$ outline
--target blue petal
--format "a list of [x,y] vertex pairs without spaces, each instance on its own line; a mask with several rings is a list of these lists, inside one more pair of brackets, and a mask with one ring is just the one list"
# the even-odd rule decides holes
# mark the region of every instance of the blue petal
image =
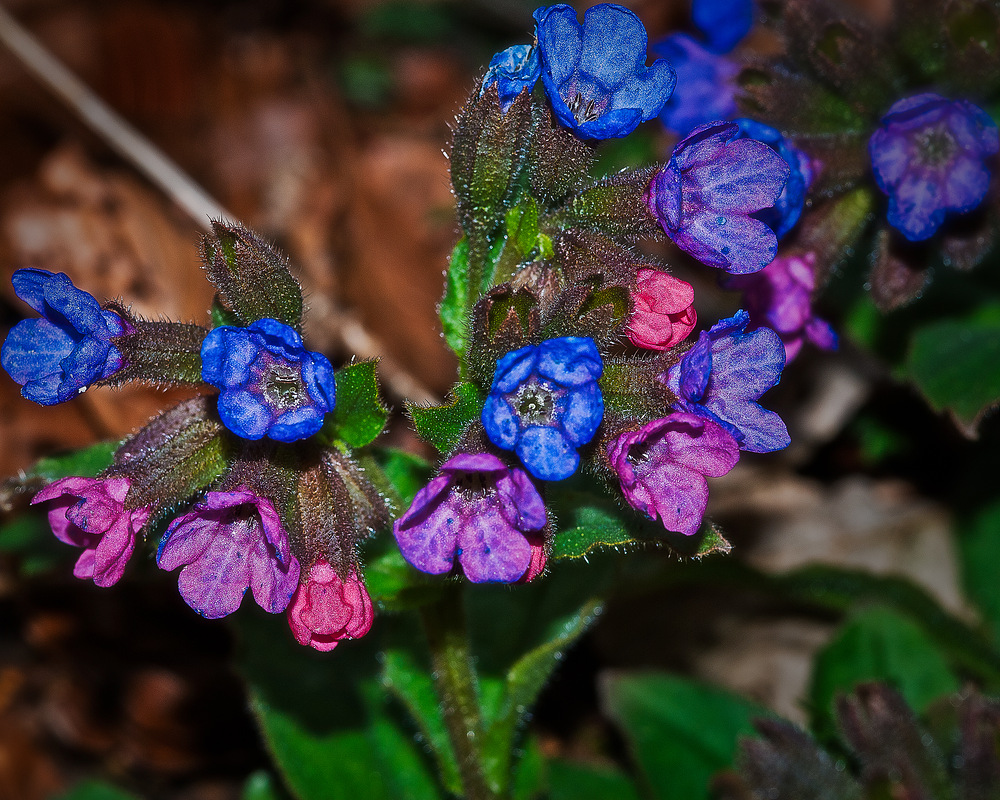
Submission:
[[45,287],[54,276],[52,272],[45,270],[33,268],[26,268],[15,271],[11,279],[15,294],[39,314],[44,314],[46,309],[45,304]]
[[729,52],[748,33],[753,24],[754,10],[753,0],[692,0],[692,22],[705,36],[710,47],[718,52]]
[[536,370],[538,374],[565,386],[579,386],[598,379],[603,371],[603,362],[594,341],[588,337],[561,337],[544,341],[538,348],[539,356]]
[[559,430],[551,427],[533,426],[525,430],[516,447],[516,452],[529,473],[536,478],[543,480],[560,480],[570,477],[576,470],[579,463],[579,456]]
[[107,342],[99,341],[91,337],[86,337],[79,341],[69,355],[61,361],[61,366],[67,399],[75,395],[79,389],[88,385],[99,378],[105,371],[111,347]]
[[577,71],[581,56],[583,43],[583,31],[578,21],[576,10],[565,4],[536,9],[533,16],[537,24],[536,33],[543,68],[542,77],[550,97],[559,94],[559,87],[564,83]]
[[293,442],[312,436],[322,428],[324,416],[318,409],[312,406],[308,406],[291,410],[282,415],[270,427],[267,432],[268,438],[287,443]]
[[492,385],[491,392],[509,393],[526,380],[534,369],[539,349],[530,345],[508,353],[498,360]]
[[307,392],[320,411],[325,414],[335,408],[336,383],[334,370],[329,360],[322,354],[311,351],[306,351],[306,357],[302,362],[302,378]]
[[502,449],[513,449],[520,433],[520,423],[509,404],[501,397],[491,394],[487,399],[481,414],[481,421],[491,442]]
[[634,79],[637,73],[645,68],[647,49],[647,36],[643,24],[633,12],[619,5],[604,3],[589,7],[584,15],[582,48],[578,71],[596,79],[613,90]]
[[666,61],[657,60],[647,69],[643,70],[631,80],[613,93],[611,97],[611,109],[640,109],[642,112],[641,121],[647,121],[659,115],[672,93],[676,84],[676,74],[673,69]]
[[72,352],[75,342],[74,338],[61,328],[44,319],[32,319],[18,322],[8,335],[0,352],[0,364],[13,380],[21,386],[50,374],[61,372],[60,362]]
[[603,398],[597,382],[591,382],[569,392],[565,399],[565,407],[559,418],[560,425],[569,443],[577,448],[591,441],[603,418]]
[[44,293],[46,308],[41,314],[56,324],[67,324],[80,333],[107,340],[111,334],[104,320],[102,308],[94,297],[74,286],[71,280],[64,273],[58,273],[44,283]]
[[218,410],[223,423],[230,431],[243,438],[254,440],[261,439],[266,433],[272,421],[271,411],[257,398],[246,390],[223,391],[218,398]]

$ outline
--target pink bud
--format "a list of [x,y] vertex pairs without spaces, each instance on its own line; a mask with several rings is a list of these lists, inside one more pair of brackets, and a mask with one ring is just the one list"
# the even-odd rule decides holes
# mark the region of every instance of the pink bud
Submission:
[[629,320],[627,334],[630,341],[636,346],[648,349],[663,350],[669,349],[686,338],[696,325],[697,315],[692,305],[694,298],[694,288],[688,283],[656,269],[641,268],[637,276],[637,290],[634,295],[634,311]]
[[353,569],[346,580],[342,580],[327,561],[321,558],[310,568],[307,580],[299,586],[288,608],[288,621],[297,642],[323,652],[334,649],[340,640],[358,638],[367,633],[371,626],[374,614],[372,602],[361,580]]

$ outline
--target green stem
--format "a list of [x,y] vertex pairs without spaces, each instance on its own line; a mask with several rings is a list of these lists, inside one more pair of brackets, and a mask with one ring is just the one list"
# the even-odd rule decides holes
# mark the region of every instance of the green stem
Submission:
[[478,698],[478,686],[466,634],[461,584],[455,583],[446,587],[438,601],[422,608],[421,613],[425,634],[430,648],[434,680],[446,726],[457,760],[465,798],[469,800],[493,800],[497,796],[486,782],[480,750],[483,729]]

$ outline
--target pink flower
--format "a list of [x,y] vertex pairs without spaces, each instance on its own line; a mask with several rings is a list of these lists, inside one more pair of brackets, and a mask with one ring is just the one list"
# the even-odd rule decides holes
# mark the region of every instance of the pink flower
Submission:
[[183,565],[178,580],[178,588],[184,601],[201,615],[211,620],[233,613],[240,605],[246,590],[250,588],[258,605],[270,614],[284,611],[298,585],[300,570],[299,562],[291,553],[287,534],[272,502],[248,489],[241,487],[229,492],[210,492],[188,513],[172,521],[159,547],[156,560],[160,569],[171,570]]
[[320,558],[310,569],[307,580],[299,586],[288,608],[288,622],[298,643],[325,652],[334,649],[340,640],[358,638],[367,633],[372,625],[374,613],[372,602],[362,582],[353,569],[344,581],[325,559]]
[[663,350],[669,349],[687,337],[696,325],[697,315],[693,307],[694,291],[691,285],[666,273],[651,268],[640,268],[637,278],[637,290],[634,296],[634,311],[629,320],[627,334],[630,341],[636,346],[648,349]]
[[659,519],[667,530],[690,536],[698,532],[707,505],[708,487],[705,477],[722,477],[734,467],[739,457],[737,441],[719,424],[690,413],[674,413],[667,417],[652,421],[638,430],[623,433],[608,445],[609,459],[618,476],[625,499],[631,506],[651,519]]
[[811,305],[811,296],[815,286],[815,254],[810,253],[779,256],[761,271],[751,274],[732,277],[726,284],[726,288],[744,290],[744,306],[750,315],[752,330],[765,325],[777,332],[785,347],[786,363],[796,357],[806,339],[821,349],[834,350],[837,346],[837,336],[829,323],[814,315]]
[[134,549],[136,537],[149,518],[150,507],[126,509],[124,504],[131,482],[121,477],[103,478],[67,477],[51,483],[36,494],[32,500],[32,504],[47,502],[49,523],[56,537],[65,543],[84,548],[74,567],[73,574],[80,579],[92,579],[97,586],[109,587],[119,580]]

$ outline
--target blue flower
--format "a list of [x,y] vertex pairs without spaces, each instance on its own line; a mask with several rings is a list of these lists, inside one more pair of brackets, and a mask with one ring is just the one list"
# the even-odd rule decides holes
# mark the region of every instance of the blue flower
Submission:
[[493,444],[503,449],[515,451],[530,474],[541,480],[561,480],[573,474],[579,463],[577,448],[589,443],[603,419],[603,400],[597,381],[603,370],[603,363],[594,341],[586,337],[564,337],[546,340],[539,346],[529,346],[510,352],[498,360],[492,386],[481,416],[486,433]]
[[53,405],[73,398],[93,382],[108,378],[123,365],[122,355],[110,340],[127,332],[126,323],[115,313],[102,309],[94,297],[74,286],[67,275],[39,269],[20,269],[11,277],[15,293],[42,316],[38,319],[22,320],[11,330],[0,351],[0,364],[22,388],[22,397],[43,405]]
[[502,111],[506,111],[523,89],[531,90],[539,78],[540,72],[540,65],[537,48],[530,45],[515,45],[494,55],[490,62],[482,84],[481,94],[492,85],[496,83]]
[[790,171],[784,188],[772,208],[764,209],[755,216],[773,229],[779,240],[792,229],[800,217],[804,204],[806,191],[812,179],[812,166],[808,156],[785,139],[779,131],[767,125],[748,118],[740,118],[733,121],[739,125],[741,136],[761,142],[769,146],[788,164]]
[[676,71],[677,86],[658,117],[667,129],[679,135],[684,135],[697,126],[711,121],[727,119],[736,113],[736,79],[740,67],[730,58],[707,49],[686,34],[672,34],[653,44],[652,51],[667,60]]
[[869,139],[869,152],[878,187],[889,197],[888,222],[911,241],[922,241],[932,236],[943,223],[947,212],[966,213],[978,206],[985,196],[991,176],[983,163],[1000,149],[997,126],[986,112],[966,100],[952,101],[931,92],[898,100],[882,119],[880,126]]
[[246,327],[219,326],[206,335],[201,351],[203,380],[221,390],[218,402],[219,414],[225,426],[240,437],[256,440],[265,436],[281,442],[292,442],[314,435],[322,427],[324,415],[333,409],[335,402],[335,380],[332,366],[325,356],[305,349],[299,334],[288,326],[274,319],[264,318]]
[[536,33],[542,68],[542,81],[559,122],[584,139],[603,139],[627,136],[642,122],[657,116],[673,90],[676,78],[673,70],[667,62],[659,59],[646,68],[647,34],[636,14],[621,6],[607,3],[591,7],[585,13],[583,25],[579,24],[575,9],[564,4],[536,9],[534,15],[537,25]]
[[771,228],[753,215],[760,210],[772,206],[784,187],[790,170],[787,163],[768,146],[751,139],[741,139],[739,126],[734,123],[716,122],[697,128],[675,146],[670,161],[653,176],[645,196],[647,207],[676,245],[706,265],[721,268],[732,274],[756,273],[774,259],[778,240]]
[[749,31],[752,26],[755,9],[753,0],[693,0],[691,15],[693,24],[705,35],[709,48],[718,53],[728,53]]
[[718,322],[708,331],[703,331],[694,346],[661,378],[677,397],[674,408],[719,423],[734,436],[741,450],[753,452],[769,452],[787,447],[790,440],[785,425],[778,415],[761,407],[756,400],[779,381],[785,362],[785,349],[779,336],[769,328],[763,327],[748,333],[744,330],[750,321],[747,312],[740,310],[732,317]]

